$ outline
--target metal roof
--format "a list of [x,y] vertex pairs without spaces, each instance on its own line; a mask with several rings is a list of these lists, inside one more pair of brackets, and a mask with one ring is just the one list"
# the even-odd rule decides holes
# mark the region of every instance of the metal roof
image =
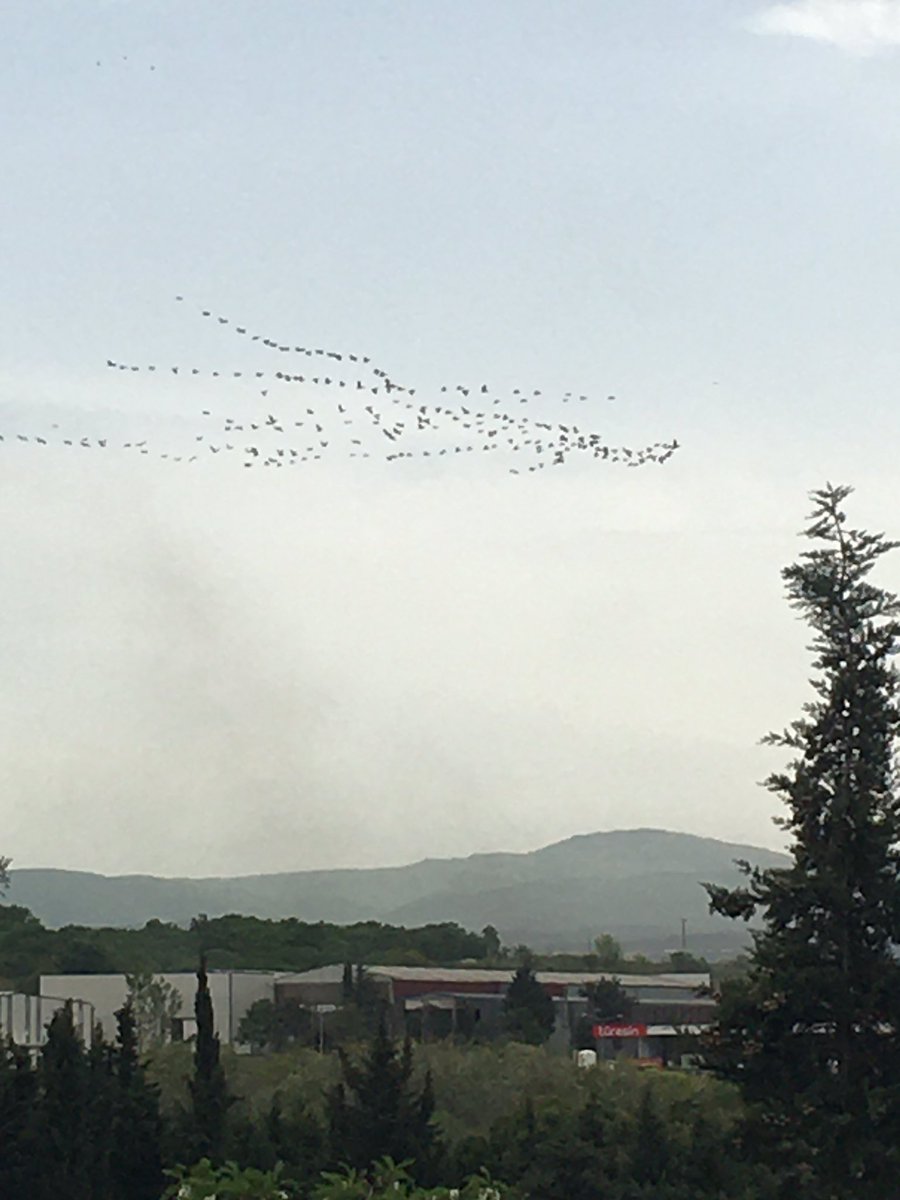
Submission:
[[[539,971],[535,973],[539,982],[550,985],[578,986],[605,981],[616,980],[625,988],[637,989],[650,987],[663,988],[696,989],[710,984],[709,974],[676,974],[636,975],[611,972],[549,972]],[[364,970],[372,977],[388,978],[399,982],[488,984],[510,982],[514,974],[514,968],[506,969],[452,968],[367,965]],[[281,973],[276,976],[276,984],[339,983],[343,978],[344,964],[334,964],[300,973]]]

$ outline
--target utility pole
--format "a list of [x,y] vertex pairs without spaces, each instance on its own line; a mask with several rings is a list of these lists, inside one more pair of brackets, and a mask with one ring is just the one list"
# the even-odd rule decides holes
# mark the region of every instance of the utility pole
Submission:
[[318,1050],[320,1054],[324,1053],[325,1036],[324,1035],[324,1021],[325,1015],[337,1011],[337,1005],[333,1004],[316,1004],[314,1007],[318,1017]]
[[681,949],[686,952],[687,946],[687,918],[683,917],[681,919]]

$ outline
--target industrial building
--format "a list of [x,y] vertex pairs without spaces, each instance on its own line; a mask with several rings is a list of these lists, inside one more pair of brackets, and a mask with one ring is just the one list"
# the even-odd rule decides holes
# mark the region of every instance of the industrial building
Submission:
[[[711,981],[708,974],[625,975],[612,973],[536,972],[537,979],[554,1001],[557,1022],[552,1041],[561,1046],[568,1046],[578,1025],[588,1014],[588,1001],[583,992],[588,985],[615,979],[633,1001],[627,1020],[594,1026],[594,1041],[601,1059],[623,1056],[664,1063],[680,1056],[684,1039],[698,1034],[713,1021],[715,1001],[705,993]],[[426,1040],[458,1033],[488,1038],[499,1035],[502,1029],[503,1001],[514,970],[377,966],[366,967],[367,978],[387,1003],[396,1030],[407,1029]],[[336,964],[301,973],[278,975],[275,985],[276,999],[307,1005],[342,1003],[343,965]]]
[[[0,1039],[31,1051],[37,1051],[44,1045],[47,1035],[47,1027],[55,1014],[64,1006],[69,997],[44,994],[43,989],[41,994],[35,995],[8,991],[0,992]],[[85,999],[72,999],[72,1011],[74,1028],[88,1048],[91,1044],[95,1017],[93,1005]]]
[[[214,1012],[215,1030],[222,1044],[234,1044],[241,1019],[256,1000],[274,998],[276,972],[225,970],[208,970],[208,984]],[[101,1024],[105,1039],[114,1040],[116,1033],[116,1011],[124,1005],[129,992],[125,974],[92,975],[56,974],[40,976],[40,992],[58,997],[86,1002],[93,1008],[95,1020]],[[172,986],[180,998],[180,1007],[174,1017],[171,1033],[173,1040],[188,1040],[196,1031],[194,1004],[197,987],[197,974],[192,972],[164,973],[153,976]]]
[[[592,1025],[592,1043],[600,1060],[625,1057],[660,1065],[679,1061],[693,1039],[713,1022],[715,1010],[707,974],[620,975],[609,972],[536,972],[537,979],[554,1002],[555,1029],[550,1042],[562,1050],[574,1044],[590,1019],[587,986],[615,979],[630,998],[628,1017]],[[502,1035],[505,994],[514,975],[514,969],[444,968],[374,965],[364,968],[370,988],[384,1001],[394,1034],[406,1032],[427,1041],[455,1035],[488,1040]],[[125,975],[56,975],[41,976],[37,997],[0,992],[0,1034],[34,1050],[44,1043],[48,1021],[67,999],[72,1001],[76,1025],[88,1045],[96,1021],[108,1040],[116,1038],[116,1013],[125,1003],[129,989]],[[216,1031],[223,1045],[235,1044],[241,1020],[257,1000],[298,1004],[318,1011],[320,1038],[327,1023],[325,1017],[343,1004],[343,963],[303,972],[212,970],[207,973]],[[174,1040],[189,1040],[197,1030],[193,1011],[198,977],[192,972],[155,975],[171,987],[179,999],[168,1034]]]

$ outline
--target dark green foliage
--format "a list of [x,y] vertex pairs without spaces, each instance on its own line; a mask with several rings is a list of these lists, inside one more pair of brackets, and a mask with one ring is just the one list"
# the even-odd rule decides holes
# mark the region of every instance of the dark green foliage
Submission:
[[342,978],[342,1001],[345,1005],[353,1002],[355,995],[353,971],[352,965],[349,961],[345,961],[343,965]]
[[[468,1090],[476,1121],[485,1121],[483,1136],[437,1142],[434,1121],[435,1088],[429,1072],[415,1075],[411,1045],[395,1046],[383,1025],[361,1064],[345,1063],[343,1083],[332,1094],[328,1133],[297,1092],[257,1105],[248,1093],[240,1104],[228,1104],[221,1158],[237,1165],[223,1176],[218,1166],[179,1173],[179,1177],[208,1181],[207,1194],[242,1196],[280,1163],[281,1186],[292,1196],[337,1194],[318,1182],[322,1169],[347,1161],[371,1180],[380,1173],[372,1163],[387,1156],[412,1162],[411,1174],[421,1183],[461,1184],[466,1177],[487,1167],[493,1177],[509,1179],[517,1200],[770,1200],[763,1173],[748,1166],[734,1137],[735,1119],[721,1110],[732,1094],[725,1085],[672,1072],[645,1079],[628,1072],[578,1072],[563,1059],[516,1044],[470,1052],[450,1045],[427,1051],[435,1068],[443,1125],[460,1089]],[[63,1012],[54,1027],[44,1062],[33,1072],[24,1058],[9,1053],[0,1069],[0,1196],[38,1200],[157,1200],[161,1193],[156,1095],[144,1082],[131,1013],[121,1010],[116,1047],[97,1041],[86,1055]],[[308,1070],[327,1065],[314,1051],[297,1051],[289,1077],[293,1088]],[[82,1105],[67,1114],[59,1108],[63,1079],[73,1082]],[[251,1070],[247,1081],[263,1066],[268,1081],[277,1062],[246,1059],[234,1061]],[[188,1148],[167,1162],[197,1163],[197,1155]],[[67,1145],[69,1173],[62,1179],[59,1148]],[[351,1195],[370,1195],[366,1182],[359,1178]],[[37,1086],[52,1063],[56,1074],[48,1075],[46,1091]],[[477,1075],[464,1082],[469,1064],[477,1064]],[[533,1086],[536,1099],[515,1100]],[[510,1114],[488,1123],[499,1106]],[[106,1106],[106,1134],[98,1101]],[[318,1099],[307,1090],[310,1105]]]
[[554,1028],[555,1020],[553,1001],[538,981],[531,963],[530,956],[516,970],[504,999],[504,1029],[512,1039],[533,1044],[541,1044],[548,1039]]
[[26,909],[13,905],[0,905],[0,977],[15,981],[18,986],[32,985],[40,973],[121,973],[133,975],[193,970],[199,954],[205,954],[209,966],[219,969],[265,969],[300,971],[343,961],[391,964],[448,965],[467,959],[483,959],[486,953],[484,939],[449,922],[408,929],[372,921],[340,926],[323,922],[307,923],[291,918],[279,921],[236,915],[210,919],[202,915],[193,919],[188,929],[157,920],[148,921],[142,929],[67,927],[58,930],[48,929]]
[[604,933],[594,939],[594,955],[598,970],[612,970],[621,969],[624,962],[624,956],[623,949],[619,941],[609,933]]
[[113,1127],[116,1105],[112,1048],[105,1042],[101,1025],[97,1024],[93,1032],[90,1049],[86,1055],[88,1071],[87,1098],[85,1114],[85,1141],[89,1159],[90,1194],[93,1200],[106,1200],[115,1195],[112,1172]]
[[537,1110],[529,1097],[512,1119],[497,1123],[491,1132],[487,1162],[492,1171],[519,1186],[528,1197],[540,1197],[544,1200],[621,1200],[625,1193],[616,1187],[618,1181],[631,1179],[627,1124],[621,1111],[608,1111],[595,1097],[589,1097],[581,1108],[553,1104]]
[[499,959],[502,950],[501,939],[498,931],[493,925],[489,924],[482,931],[481,936],[484,944],[486,957],[491,960]]
[[67,1002],[54,1016],[49,1025],[47,1041],[42,1050],[38,1072],[41,1097],[37,1115],[38,1140],[40,1147],[40,1184],[37,1194],[41,1200],[55,1200],[62,1195],[68,1200],[92,1200],[92,1167],[102,1156],[104,1148],[91,1143],[90,1102],[91,1073],[81,1042],[74,1028],[71,1002]]
[[27,1197],[31,1200],[125,1200],[157,1200],[163,1184],[159,1152],[160,1127],[153,1094],[144,1082],[134,1054],[105,1044],[100,1027],[95,1030],[87,1053],[73,1026],[71,1005],[66,1005],[53,1016],[37,1068],[33,1069],[25,1052],[9,1048],[0,1059],[0,1197]]
[[710,973],[711,965],[704,957],[694,955],[684,950],[670,952],[667,970],[673,973]]
[[744,1160],[732,1129],[703,1121],[695,1110],[662,1102],[655,1078],[638,1091],[622,1086],[617,1095],[589,1087],[586,1095],[538,1107],[527,1097],[514,1114],[495,1122],[487,1139],[475,1139],[458,1148],[455,1158],[455,1178],[462,1178],[477,1162],[533,1200],[769,1200],[765,1174]]
[[0,1047],[0,1197],[36,1196],[38,1191],[38,1169],[39,1165],[36,1116],[37,1096],[37,1075],[26,1052],[10,1044]]
[[197,973],[198,985],[195,1000],[195,1012],[197,1029],[194,1050],[194,1071],[189,1083],[191,1103],[190,1126],[193,1137],[192,1149],[194,1158],[208,1158],[218,1162],[221,1158],[225,1137],[227,1112],[236,1099],[230,1093],[220,1058],[220,1045],[218,1036],[214,1031],[214,1017],[205,960],[202,959]]
[[386,1156],[397,1162],[412,1159],[416,1180],[430,1183],[439,1153],[438,1135],[432,1119],[434,1103],[432,1084],[428,1076],[422,1089],[417,1089],[412,1081],[413,1067],[412,1048],[408,1039],[400,1054],[388,1033],[386,1023],[382,1017],[365,1057],[357,1064],[341,1053],[343,1080],[331,1094],[329,1106],[329,1130],[330,1158],[334,1164],[343,1162],[361,1169]]
[[111,1172],[116,1194],[128,1200],[156,1200],[162,1188],[161,1132],[158,1091],[147,1079],[145,1070],[139,1058],[134,1013],[127,1003],[117,1014],[117,1043],[113,1056],[114,1081],[115,1085],[112,1130]]
[[187,1195],[193,1200],[280,1200],[288,1195],[284,1189],[280,1165],[272,1169],[244,1168],[232,1161],[219,1165],[213,1164],[207,1157],[189,1167],[180,1167],[167,1173],[173,1181],[163,1195],[162,1200],[178,1200]]
[[595,1024],[629,1020],[634,1004],[633,1000],[621,985],[617,979],[613,978],[586,985],[582,992],[588,1001],[588,1010],[585,1016],[579,1020],[573,1032],[575,1048],[593,1049],[595,1043],[593,1028]]
[[616,978],[589,983],[584,990],[589,1003],[591,1014],[597,1021],[626,1021],[630,1019],[634,1002]]
[[298,1185],[308,1184],[317,1177],[327,1164],[327,1145],[326,1132],[318,1118],[305,1107],[297,1105],[286,1111],[280,1096],[276,1093],[265,1119],[265,1132],[275,1160],[283,1164],[285,1178]]
[[668,1172],[671,1156],[668,1143],[668,1131],[658,1107],[652,1087],[648,1084],[644,1088],[641,1095],[634,1134],[632,1178],[636,1184],[658,1188],[667,1181]]
[[39,973],[55,969],[56,963],[52,947],[52,934],[25,908],[13,905],[0,905],[0,976],[15,981],[21,986],[35,985]]
[[339,1011],[329,1017],[325,1034],[325,1044],[331,1047],[367,1040],[373,1037],[387,1009],[387,992],[383,985],[374,978],[361,963],[354,970],[349,963],[345,963],[342,978],[342,1005]]
[[709,1060],[723,1076],[739,1081],[756,1119],[749,1132],[762,1154],[782,1167],[784,1195],[801,1200],[880,1200],[895,1193],[900,1161],[900,968],[894,950],[900,935],[900,808],[896,792],[894,751],[900,720],[893,662],[900,638],[900,607],[895,596],[873,586],[866,578],[881,556],[895,547],[881,536],[848,528],[841,506],[851,489],[828,487],[813,494],[814,510],[806,534],[814,546],[783,572],[789,599],[813,631],[814,697],[786,731],[765,740],[794,754],[787,768],[770,776],[765,785],[788,806],[782,826],[791,836],[792,863],[784,869],[755,870],[745,865],[746,885],[737,889],[708,886],[712,908],[727,916],[760,919],[749,976],[724,986],[718,1033],[709,1046]]
[[116,969],[114,961],[108,952],[101,946],[76,936],[63,942],[55,957],[59,972],[73,974],[102,974],[115,973]]
[[238,1030],[238,1041],[259,1050],[267,1049],[276,1052],[282,1051],[295,1042],[310,1043],[313,1035],[312,1013],[295,1001],[284,1001],[277,1003],[268,999],[261,999],[254,1002],[241,1020]]
[[359,963],[356,968],[353,989],[353,1002],[369,1021],[373,1029],[377,1028],[377,1024],[383,1010],[385,999],[377,984],[363,965]]

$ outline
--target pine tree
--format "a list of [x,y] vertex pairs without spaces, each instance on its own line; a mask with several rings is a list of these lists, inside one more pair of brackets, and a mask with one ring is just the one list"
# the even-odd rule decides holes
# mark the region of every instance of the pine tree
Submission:
[[765,785],[787,803],[788,815],[777,822],[791,835],[791,864],[783,869],[758,870],[742,863],[747,885],[733,890],[707,885],[713,911],[736,918],[762,917],[762,928],[755,933],[751,975],[723,990],[718,1028],[708,1047],[709,1060],[719,1073],[740,1083],[757,1119],[749,1132],[767,1158],[782,1165],[784,1194],[795,1200],[880,1200],[893,1193],[900,1164],[900,969],[895,952],[900,936],[900,819],[894,753],[900,721],[896,674],[891,661],[900,644],[900,605],[894,595],[873,586],[866,578],[883,554],[897,547],[881,535],[848,528],[842,506],[852,489],[829,486],[813,493],[814,510],[805,534],[814,544],[783,572],[790,602],[813,630],[814,698],[786,731],[764,740],[795,755],[785,770],[770,775]]
[[555,1015],[553,1001],[537,979],[529,956],[516,971],[505,996],[503,1008],[505,1030],[515,1040],[538,1045],[545,1042],[553,1031],[555,1023]]
[[434,1100],[431,1080],[427,1077],[423,1090],[417,1091],[412,1082],[413,1064],[411,1044],[407,1038],[401,1055],[388,1033],[386,1021],[382,1016],[366,1057],[357,1065],[341,1054],[343,1081],[332,1094],[329,1107],[330,1145],[333,1159],[364,1170],[377,1160],[388,1157],[397,1162],[413,1159],[415,1176],[426,1178],[432,1173],[438,1151],[438,1138],[432,1119]]
[[198,985],[195,1000],[195,1012],[197,1029],[194,1053],[194,1072],[189,1084],[195,1158],[207,1157],[215,1161],[220,1160],[225,1136],[227,1112],[236,1099],[230,1094],[220,1058],[220,1042],[214,1031],[214,1016],[204,955],[197,973]]
[[117,1042],[112,1058],[115,1083],[112,1120],[113,1140],[111,1170],[115,1195],[123,1200],[157,1200],[163,1185],[161,1154],[161,1121],[157,1088],[149,1082],[138,1052],[138,1037],[135,1016],[131,1005],[126,1003],[117,1013]]

